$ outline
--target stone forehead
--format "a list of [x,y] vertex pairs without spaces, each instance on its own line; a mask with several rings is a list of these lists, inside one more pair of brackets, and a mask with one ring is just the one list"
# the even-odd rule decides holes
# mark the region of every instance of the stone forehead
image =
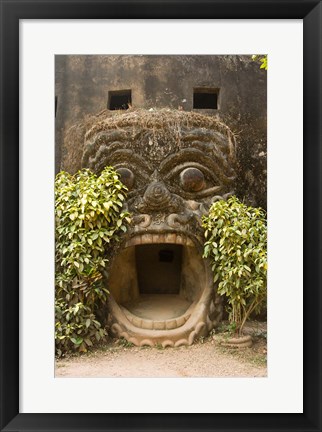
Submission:
[[87,123],[87,127],[86,140],[91,140],[92,137],[101,132],[111,132],[130,133],[135,134],[140,131],[155,133],[162,131],[163,135],[168,134],[180,137],[183,132],[193,129],[213,130],[228,135],[232,134],[231,130],[224,124],[215,118],[194,112],[188,112],[173,110],[161,109],[163,110],[136,110],[124,113],[106,111],[102,114],[94,117],[91,117]]
[[113,115],[97,121],[88,131],[85,137],[85,146],[83,158],[83,166],[86,166],[89,160],[99,153],[108,153],[121,148],[127,149],[139,154],[154,162],[159,162],[169,154],[177,152],[181,149],[190,147],[197,148],[203,152],[221,154],[234,159],[236,143],[234,135],[228,127],[215,119],[198,113],[162,110],[152,112],[140,110],[124,114]]

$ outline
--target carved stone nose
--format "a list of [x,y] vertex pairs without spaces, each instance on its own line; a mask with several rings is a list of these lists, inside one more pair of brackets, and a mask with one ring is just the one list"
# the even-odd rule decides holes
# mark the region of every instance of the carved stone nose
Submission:
[[157,209],[163,209],[167,207],[171,199],[171,195],[163,182],[153,181],[147,188],[143,196],[143,200],[146,206],[154,210]]

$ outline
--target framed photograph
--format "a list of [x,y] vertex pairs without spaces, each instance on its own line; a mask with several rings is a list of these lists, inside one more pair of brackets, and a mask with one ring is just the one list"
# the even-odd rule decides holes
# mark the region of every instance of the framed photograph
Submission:
[[[259,66],[267,61],[265,54],[257,61],[249,55],[55,55],[55,143],[56,179],[55,183],[56,279],[55,299],[56,309],[56,354],[55,377],[138,377],[142,378],[217,377],[267,377],[266,278],[266,248],[250,250],[249,242],[266,244],[267,124],[267,70]],[[233,232],[227,238],[226,250],[230,249],[232,237],[236,254],[230,250],[223,260],[233,259],[238,266],[240,256],[244,255],[245,274],[229,275],[229,284],[238,290],[239,300],[234,309],[235,321],[229,324],[222,298],[214,285],[214,266],[216,255],[206,256],[210,243],[223,242],[223,238],[206,238],[206,232],[212,232],[210,214],[212,205],[217,209],[223,204],[233,220],[238,214],[240,226],[234,221],[234,229],[244,233],[238,241]],[[224,349],[231,345],[252,348],[248,354],[258,363],[247,369],[235,364],[232,358],[215,357],[213,347],[219,345]],[[91,352],[103,343],[105,352],[96,357],[95,373],[90,354],[80,368],[77,360],[66,359],[66,354]],[[262,311],[262,320],[251,323],[247,317],[256,306],[257,317]],[[256,224],[256,237],[244,238]],[[241,280],[250,289],[240,292]],[[101,181],[105,186],[101,196]],[[197,349],[192,362],[193,349]]]
[[[15,1],[0,0],[1,10],[1,431],[60,430],[167,430],[321,430],[321,406],[321,196],[321,1],[193,2],[163,2]],[[244,196],[246,204],[267,208],[268,239],[267,344],[258,346],[267,356],[267,367],[254,364],[237,371],[213,358],[210,333],[221,318],[221,305],[207,294],[213,284],[195,247],[197,235],[187,225],[219,198],[229,199],[231,178],[237,178],[237,196]],[[75,331],[65,344],[66,333],[56,313],[76,315],[75,302],[57,295],[57,284],[64,288],[66,273],[57,271],[57,228],[61,226],[59,201],[54,199],[54,182],[57,171],[75,172],[81,168],[90,168],[99,177],[107,164],[117,171],[113,181],[121,179],[129,191],[126,206],[135,222],[128,230],[123,212],[115,223],[127,233],[114,254],[103,286],[96,273],[83,270],[97,253],[83,262],[72,259],[78,275],[90,276],[97,293],[104,286],[110,290],[109,325],[125,352],[129,343],[138,347],[129,353],[127,369],[116,362],[121,350],[87,356],[86,351],[103,336],[98,319],[87,309],[82,316],[86,336]],[[73,372],[73,356],[64,361],[64,350],[78,350],[87,361],[87,368]],[[100,237],[104,242],[113,230],[100,225],[86,242],[90,246]],[[192,367],[177,365],[178,357],[173,356],[173,369],[164,355],[172,351],[189,357]],[[206,356],[199,361],[191,354],[196,341],[205,341]],[[105,209],[124,199],[119,185],[115,203],[105,200]],[[87,288],[74,275],[71,282],[85,294]],[[67,216],[72,222],[78,215],[75,210]],[[85,178],[84,187],[96,179]],[[104,279],[103,262],[98,262]]]

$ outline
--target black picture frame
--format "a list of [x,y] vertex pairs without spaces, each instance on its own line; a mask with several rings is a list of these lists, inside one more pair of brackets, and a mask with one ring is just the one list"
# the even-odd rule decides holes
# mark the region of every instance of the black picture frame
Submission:
[[[0,293],[1,327],[1,431],[172,431],[316,431],[322,431],[322,381],[321,352],[322,348],[321,255],[321,110],[322,10],[321,2],[306,0],[247,0],[200,0],[174,0],[170,2],[139,0],[92,1],[86,0],[66,1],[46,0],[0,0],[1,10],[1,171],[1,215],[0,228],[1,240],[0,259],[1,289]],[[153,18],[200,19],[303,19],[304,27],[304,342],[304,414],[122,414],[19,414],[19,408],[19,92],[19,19],[101,19],[132,18],[149,19]]]

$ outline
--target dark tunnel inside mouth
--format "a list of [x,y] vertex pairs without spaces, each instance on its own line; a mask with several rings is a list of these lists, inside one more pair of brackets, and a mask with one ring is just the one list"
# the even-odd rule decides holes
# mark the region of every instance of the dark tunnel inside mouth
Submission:
[[198,300],[204,286],[205,277],[204,272],[204,263],[196,248],[178,244],[152,243],[126,247],[114,259],[110,269],[110,275],[108,288],[119,306],[123,307],[136,316],[152,320],[165,320],[180,316],[185,313],[192,303]]
[[163,244],[148,244],[136,246],[136,264],[139,294],[179,294],[180,290],[182,262],[182,245],[172,244],[167,245]]

